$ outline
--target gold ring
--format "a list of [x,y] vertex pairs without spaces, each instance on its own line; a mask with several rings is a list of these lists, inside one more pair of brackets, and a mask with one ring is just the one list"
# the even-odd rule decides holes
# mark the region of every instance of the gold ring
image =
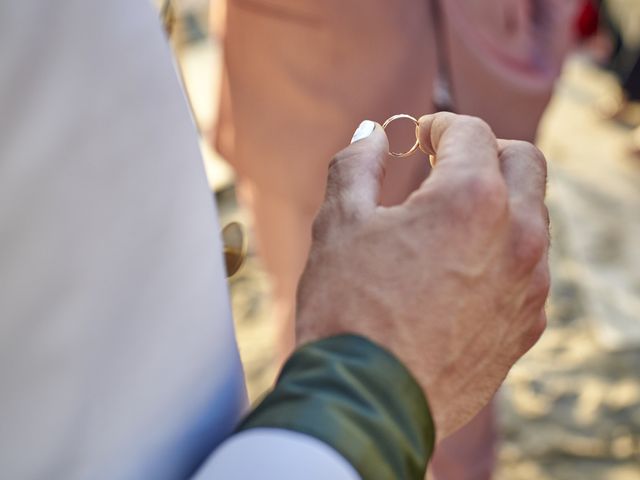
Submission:
[[400,119],[408,119],[414,122],[416,126],[416,141],[414,145],[408,151],[400,153],[390,151],[389,154],[395,157],[406,157],[414,153],[420,146],[418,134],[418,122],[415,118],[410,115],[406,114],[397,114],[392,116],[385,121],[382,126],[385,130],[388,125],[394,121]]

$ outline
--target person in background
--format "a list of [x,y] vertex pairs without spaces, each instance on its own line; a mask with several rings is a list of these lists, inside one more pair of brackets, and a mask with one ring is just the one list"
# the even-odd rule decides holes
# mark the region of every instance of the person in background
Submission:
[[[573,36],[577,0],[396,0],[328,0],[229,0],[216,2],[215,6],[224,10],[224,17],[214,15],[214,26],[223,25],[224,64],[219,121],[211,142],[237,171],[239,199],[252,215],[258,250],[273,281],[281,360],[287,356],[294,344],[295,290],[310,247],[312,221],[323,198],[327,162],[346,140],[346,133],[364,117],[381,122],[397,112],[415,116],[443,109],[484,118],[497,136],[532,141]],[[495,426],[491,405],[452,440],[442,443],[434,458],[437,479],[481,479],[490,477],[494,462]],[[428,162],[421,156],[390,160],[380,196],[383,206],[401,203],[429,174]],[[412,128],[391,128],[388,133],[393,150],[398,151],[411,144]]]
[[636,153],[640,152],[640,120],[631,106],[640,102],[640,45],[637,34],[633,34],[628,27],[628,19],[638,18],[640,14],[640,8],[621,9],[619,4],[614,6],[611,2],[602,0],[600,4],[599,14],[602,31],[610,38],[611,44],[609,55],[602,65],[607,70],[613,73],[619,83],[620,90],[599,100],[598,108],[605,118],[617,119],[634,126],[631,138],[631,146]]
[[[591,35],[598,38],[604,38],[605,47],[603,53],[598,50],[591,52],[597,65],[612,73],[618,82],[620,87],[618,91],[613,92],[598,101],[598,108],[604,117],[615,119],[624,119],[629,104],[639,99],[640,94],[637,90],[634,68],[636,64],[640,50],[640,46],[632,38],[624,27],[620,9],[613,8],[611,2],[600,0],[597,4],[597,12],[598,30]],[[628,12],[624,11],[624,15],[633,16],[634,11]]]
[[[609,35],[611,39],[611,52],[604,66],[618,77],[624,92],[624,99],[633,101],[640,99],[640,94],[634,72],[634,68],[637,63],[640,52],[640,45],[629,33],[628,29],[622,27],[624,22],[620,8],[614,8],[609,1],[600,1],[599,13],[601,26]],[[640,11],[625,12],[626,15],[636,16]]]

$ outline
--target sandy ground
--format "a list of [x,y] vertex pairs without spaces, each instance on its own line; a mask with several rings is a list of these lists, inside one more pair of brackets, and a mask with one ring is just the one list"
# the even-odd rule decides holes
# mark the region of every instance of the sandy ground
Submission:
[[[640,246],[640,159],[629,152],[630,128],[600,118],[595,108],[596,101],[613,88],[611,78],[579,59],[573,59],[568,65],[542,125],[539,144],[550,160],[549,205],[552,217],[553,250],[551,259],[553,283],[549,307],[549,328],[537,346],[513,368],[500,394],[500,425],[502,434],[497,478],[501,480],[549,479],[640,480]],[[246,266],[230,282],[232,302],[240,348],[251,398],[256,399],[268,388],[274,377],[274,330],[270,315],[269,282],[252,247]],[[250,221],[236,204],[230,176],[226,172],[224,181],[211,181],[221,190],[217,195],[221,224],[237,219],[248,225]],[[201,77],[213,73],[200,67],[217,56],[201,48],[186,62],[193,66],[196,88],[207,88]],[[196,110],[214,107],[210,91],[200,97],[195,92]],[[215,165],[219,160],[209,158],[209,172],[225,172],[225,166]]]

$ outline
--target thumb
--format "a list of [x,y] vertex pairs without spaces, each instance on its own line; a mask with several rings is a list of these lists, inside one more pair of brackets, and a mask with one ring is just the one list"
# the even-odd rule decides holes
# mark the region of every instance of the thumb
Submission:
[[344,219],[351,220],[362,218],[373,212],[377,206],[382,181],[384,177],[384,169],[389,147],[386,135],[380,125],[366,119],[360,125],[354,134],[350,145],[337,154],[331,162],[329,168],[324,209],[328,210],[333,214],[337,214]]

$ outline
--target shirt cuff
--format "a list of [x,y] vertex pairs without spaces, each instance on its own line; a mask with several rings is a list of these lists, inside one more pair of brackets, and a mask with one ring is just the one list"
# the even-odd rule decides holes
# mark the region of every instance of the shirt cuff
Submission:
[[285,364],[274,388],[244,420],[239,427],[239,431],[255,428],[278,428],[306,434],[321,440],[339,452],[358,472],[364,480],[378,478],[423,479],[434,447],[435,431],[427,402],[421,388],[404,365],[390,353],[364,337],[353,335],[340,335],[308,344],[297,350]]

